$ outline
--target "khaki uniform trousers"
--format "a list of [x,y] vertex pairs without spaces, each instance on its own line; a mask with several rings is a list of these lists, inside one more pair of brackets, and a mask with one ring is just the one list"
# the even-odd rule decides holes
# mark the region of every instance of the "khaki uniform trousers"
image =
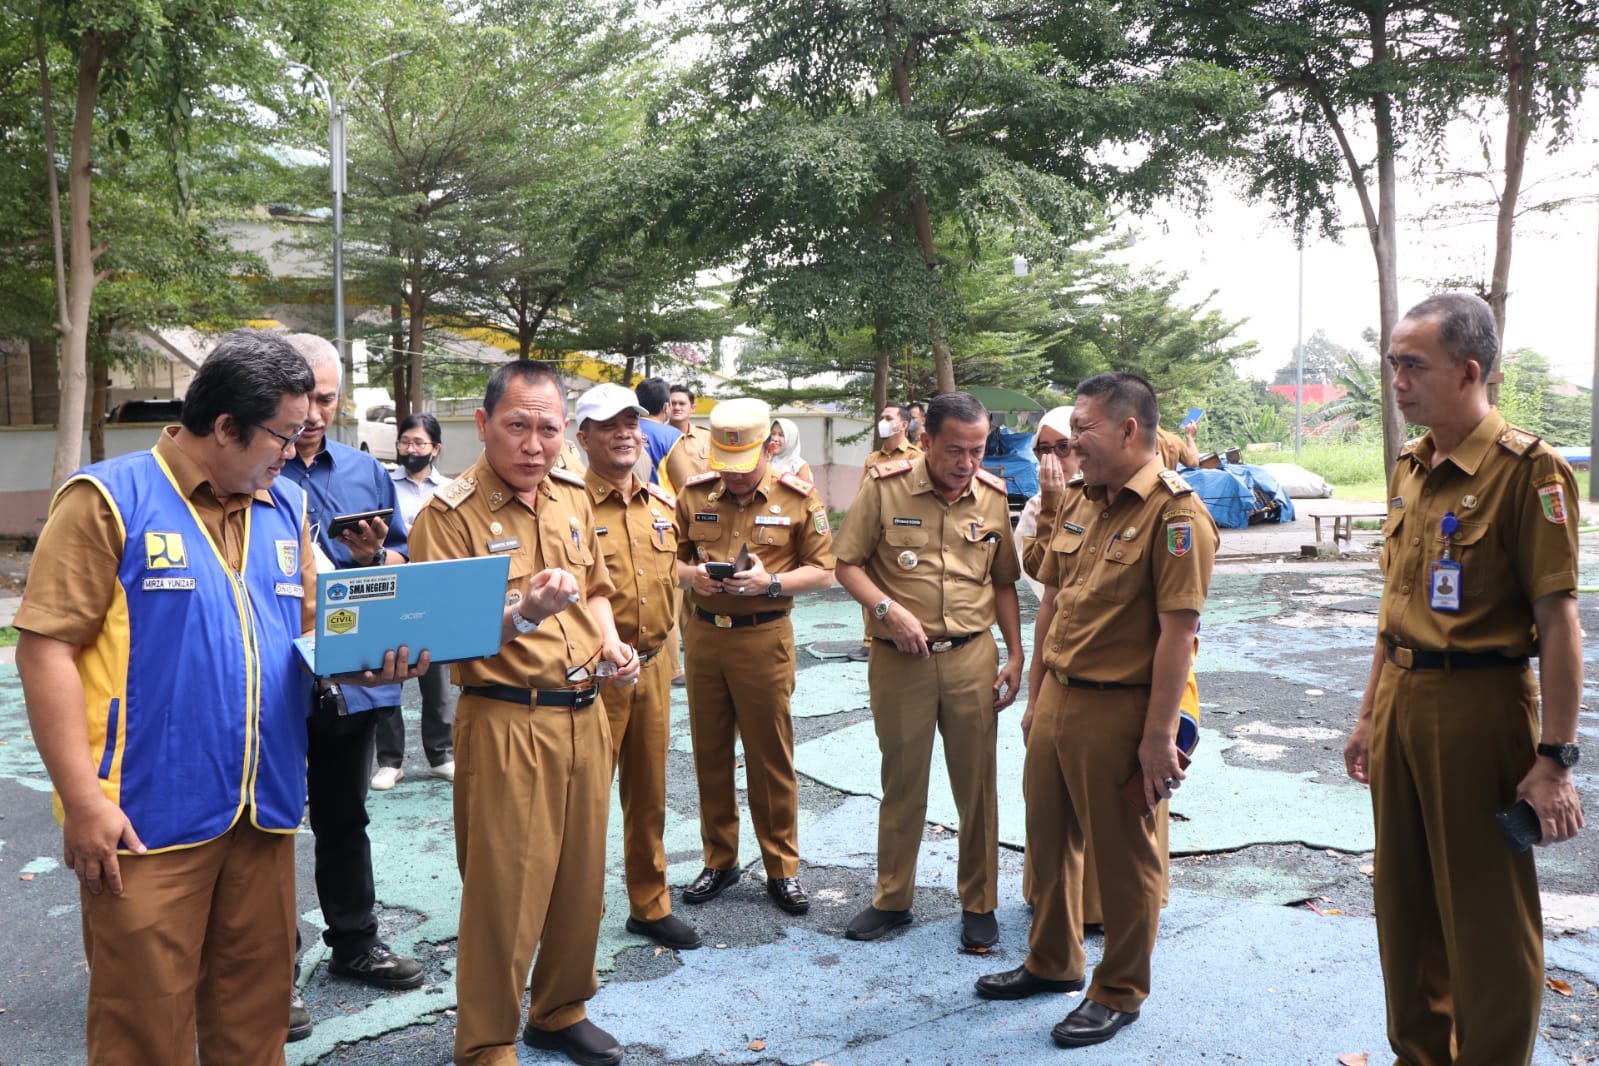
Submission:
[[87,1059],[96,1066],[192,1066],[197,1060],[207,1066],[282,1066],[294,964],[296,907],[293,834],[267,833],[250,826],[248,809],[230,831],[203,845],[143,856],[119,856],[124,895],[80,893],[84,949],[90,972],[87,1020]]
[[1139,816],[1118,793],[1121,786],[1138,768],[1137,751],[1143,732],[1149,697],[1148,688],[1101,690],[1064,688],[1052,673],[1045,676],[1024,764],[1027,846],[1035,851],[1034,876],[1037,895],[1026,966],[1034,975],[1054,980],[1078,979],[1084,975],[1082,897],[1084,848],[1094,851],[1104,927],[1104,955],[1084,996],[1117,1011],[1137,1011],[1150,992],[1152,955],[1159,919],[1162,868],[1153,819]]
[[[1082,880],[1082,923],[1086,925],[1103,925],[1103,910],[1100,899],[1097,867],[1092,849],[1085,849]],[[1163,800],[1157,805],[1153,817],[1162,870],[1161,907],[1167,906],[1169,899],[1170,876],[1169,827],[1169,804]],[[1024,851],[1023,896],[1028,904],[1036,906],[1037,893],[1033,870],[1035,850],[1027,847]]]
[[607,718],[598,704],[579,709],[523,705],[464,694],[458,703],[454,739],[457,769],[454,798],[457,859],[463,882],[457,953],[458,1010],[454,1057],[457,1066],[516,1064],[523,988],[532,989],[528,1023],[539,1029],[559,1030],[586,1018],[585,1002],[598,990],[594,961],[603,904],[604,863],[612,760]]
[[1531,1061],[1543,992],[1544,969],[1540,903],[1533,853],[1515,854],[1507,848],[1493,815],[1514,801],[1516,787],[1535,757],[1537,688],[1530,667],[1408,672],[1390,663],[1382,672],[1375,698],[1371,752],[1371,787],[1376,829],[1374,893],[1379,950],[1384,974],[1390,1043],[1401,1066],[1513,1066]]
[[663,841],[666,803],[666,760],[669,741],[670,683],[675,664],[662,650],[643,665],[637,683],[630,686],[604,685],[600,693],[608,722],[622,810],[625,879],[632,917],[645,921],[656,921],[671,913],[671,899],[666,879],[666,859]]
[[795,658],[791,620],[786,617],[762,625],[723,629],[694,615],[685,632],[687,679],[691,732],[699,793],[704,865],[719,870],[737,869],[739,824],[735,783],[734,734],[743,740],[749,806],[768,878],[796,877],[799,864],[797,837],[798,790],[793,758],[793,730],[789,702],[794,684]]
[[882,759],[878,846],[878,875],[873,905],[881,910],[909,910],[913,902],[918,854],[925,826],[934,730],[943,738],[945,759],[959,818],[958,890],[963,910],[986,914],[997,908],[998,833],[996,749],[997,717],[993,684],[998,668],[998,650],[991,633],[983,633],[961,646],[926,658],[900,653],[887,641],[873,641],[868,670],[873,718]]

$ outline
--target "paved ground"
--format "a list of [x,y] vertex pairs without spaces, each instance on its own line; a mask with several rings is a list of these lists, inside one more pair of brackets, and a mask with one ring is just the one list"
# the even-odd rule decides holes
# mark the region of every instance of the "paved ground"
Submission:
[[[1155,961],[1156,989],[1139,1022],[1106,1047],[1069,1053],[1083,1064],[1332,1063],[1351,1051],[1387,1061],[1370,900],[1371,824],[1367,793],[1343,776],[1341,750],[1368,664],[1379,579],[1371,562],[1286,560],[1310,537],[1306,522],[1229,534],[1205,621],[1199,665],[1205,726],[1196,764],[1172,811],[1173,889]],[[1016,965],[1025,953],[1028,913],[1019,900],[1021,826],[1019,710],[1006,711],[1001,748],[1003,870],[1000,947],[990,959],[960,953],[953,879],[957,824],[947,788],[934,784],[913,926],[886,941],[861,945],[842,940],[844,922],[870,899],[878,773],[862,667],[830,656],[858,634],[858,611],[836,591],[797,612],[802,665],[794,705],[802,786],[804,879],[816,902],[809,916],[791,919],[765,902],[752,832],[744,826],[745,881],[705,908],[679,908],[707,937],[706,949],[673,955],[625,932],[616,816],[593,1016],[628,1045],[630,1063],[922,1064],[1033,1061],[1057,1054],[1046,1033],[1077,999],[985,1004],[970,992],[976,975]],[[406,780],[370,801],[384,932],[393,946],[427,959],[430,983],[415,992],[385,996],[326,976],[319,947],[308,948],[304,990],[319,1024],[311,1040],[289,1047],[289,1063],[447,1063],[450,1051],[457,879],[454,869],[447,785],[426,778],[413,725]],[[27,730],[14,668],[0,660],[0,945],[0,1066],[80,1064],[84,986],[74,881],[56,865],[60,836],[49,818],[47,787]],[[1599,835],[1593,828],[1575,842],[1540,853],[1550,979],[1570,985],[1571,996],[1547,993],[1537,1064],[1599,1062]],[[701,866],[685,708],[674,709],[667,844],[673,884],[683,885]],[[310,887],[310,839],[299,838],[303,929],[314,946],[319,917]],[[1590,820],[1599,818],[1593,769],[1579,775]],[[1599,747],[1599,715],[1584,711],[1583,743]],[[1585,554],[1585,584],[1599,578],[1599,543]],[[1599,608],[1584,605],[1585,628],[1599,632]],[[526,1063],[565,1061],[523,1049]],[[0,591],[0,625],[10,611]]]

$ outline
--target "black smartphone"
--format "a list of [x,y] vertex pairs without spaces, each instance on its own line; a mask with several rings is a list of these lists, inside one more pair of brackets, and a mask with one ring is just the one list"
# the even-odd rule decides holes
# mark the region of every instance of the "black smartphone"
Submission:
[[389,508],[336,516],[331,521],[328,528],[329,540],[338,540],[345,532],[357,527],[363,522],[380,519],[387,524],[392,524],[394,510]]
[[1516,853],[1524,852],[1543,839],[1541,821],[1537,812],[1527,800],[1521,800],[1494,814],[1508,846]]
[[709,561],[704,564],[707,573],[713,580],[724,581],[733,576],[736,571],[736,564],[732,562],[725,562]]

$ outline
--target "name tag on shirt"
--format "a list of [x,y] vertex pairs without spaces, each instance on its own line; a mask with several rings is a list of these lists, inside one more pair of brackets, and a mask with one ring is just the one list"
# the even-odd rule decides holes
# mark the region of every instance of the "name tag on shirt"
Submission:
[[297,583],[280,582],[275,584],[274,590],[277,595],[290,597],[303,598],[305,594],[303,586]]
[[191,591],[197,587],[196,579],[191,577],[146,577],[143,581],[143,590],[148,591],[174,590]]
[[487,544],[487,549],[489,553],[493,554],[516,550],[520,547],[519,537],[512,536],[494,540],[490,540]]
[[720,513],[714,512],[695,512],[692,519],[696,522],[719,522]]
[[1064,529],[1074,534],[1081,535],[1085,533],[1085,527],[1072,522],[1067,521],[1062,523]]
[[753,519],[756,526],[779,526],[784,527],[791,526],[792,522],[791,518],[787,516],[758,515]]
[[892,521],[892,525],[899,526],[920,527],[923,523],[920,518],[893,517]]
[[1459,611],[1461,603],[1461,585],[1462,567],[1460,563],[1454,560],[1444,559],[1429,564],[1429,604],[1433,610],[1454,612]]

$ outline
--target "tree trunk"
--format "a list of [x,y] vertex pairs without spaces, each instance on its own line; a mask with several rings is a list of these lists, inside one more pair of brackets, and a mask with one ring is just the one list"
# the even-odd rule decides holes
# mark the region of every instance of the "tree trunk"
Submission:
[[876,338],[873,387],[872,391],[873,407],[871,418],[873,425],[873,439],[876,447],[881,447],[883,441],[876,429],[877,416],[888,403],[888,381],[891,363],[891,354],[889,346],[878,330]]
[[[1392,334],[1399,318],[1397,253],[1396,154],[1391,103],[1387,95],[1383,94],[1375,98],[1375,122],[1378,139],[1378,171],[1379,225],[1372,238],[1378,274],[1379,296],[1379,360],[1381,372],[1385,472],[1393,470],[1406,437],[1407,426],[1398,408],[1393,388],[1393,373],[1386,359]],[[1387,40],[1380,38],[1385,54]]]
[[86,386],[86,358],[90,305],[98,279],[94,265],[99,252],[93,247],[90,223],[93,136],[99,74],[105,58],[104,43],[97,33],[86,33],[82,43],[69,162],[69,272],[66,322],[61,323],[62,343],[60,381],[60,400],[56,423],[56,444],[52,469],[52,489],[59,486],[81,466]]
[[[1531,62],[1536,46],[1531,37],[1535,30],[1511,28],[1505,46],[1506,68],[1506,122],[1502,190],[1499,198],[1496,225],[1495,252],[1487,301],[1493,313],[1501,351],[1496,370],[1503,371],[1503,340],[1507,314],[1508,289],[1515,219],[1524,172],[1526,150],[1533,127],[1531,116],[1534,98]],[[1496,380],[1488,385],[1490,403],[1497,407],[1500,387]]]
[[36,425],[54,425],[59,412],[60,399],[59,382],[59,344],[53,339],[29,340],[29,360],[31,411],[31,422]]
[[[105,430],[108,402],[110,373],[108,365],[103,356],[94,360],[91,399],[89,410],[89,428],[90,462],[97,463],[106,459]],[[107,340],[110,332],[110,323],[104,323],[99,330],[102,341]]]

